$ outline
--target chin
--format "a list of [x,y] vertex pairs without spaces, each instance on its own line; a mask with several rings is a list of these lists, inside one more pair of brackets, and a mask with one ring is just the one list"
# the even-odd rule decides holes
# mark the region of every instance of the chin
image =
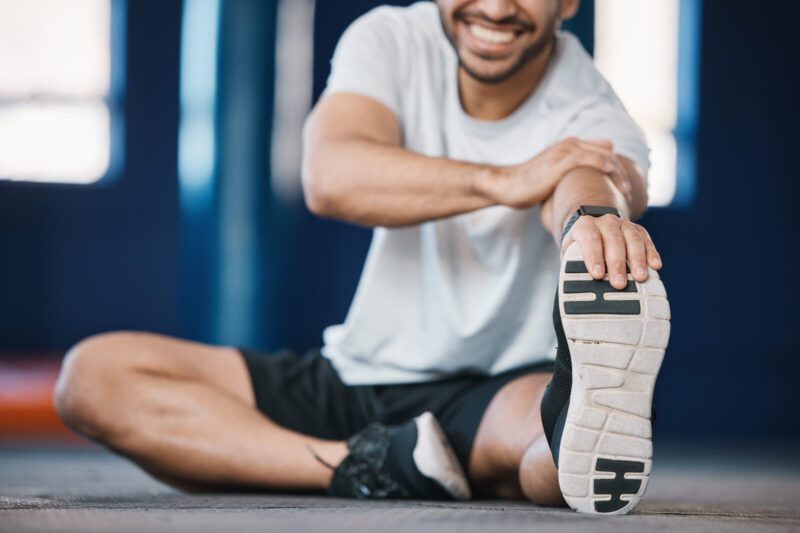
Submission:
[[483,83],[490,84],[496,84],[506,80],[514,74],[517,69],[514,68],[517,62],[504,60],[501,65],[494,61],[476,60],[475,59],[464,61],[460,55],[459,60],[462,67],[469,76]]

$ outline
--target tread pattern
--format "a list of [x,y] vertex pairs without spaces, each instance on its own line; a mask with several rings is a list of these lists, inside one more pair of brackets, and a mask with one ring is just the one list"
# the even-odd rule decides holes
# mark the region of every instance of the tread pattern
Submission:
[[637,292],[635,283],[630,283],[622,290],[615,289],[608,280],[591,280],[566,281],[562,284],[564,294],[587,293],[595,294],[595,299],[588,301],[570,301],[564,303],[564,313],[569,314],[630,314],[637,315],[641,312],[639,300],[605,300],[605,294],[609,293],[616,294],[620,292]]
[[670,330],[670,312],[665,290],[656,272],[650,269],[647,282],[637,283],[629,275],[627,288],[618,292],[606,280],[593,280],[586,270],[578,245],[572,245],[565,254],[559,284],[562,322],[570,351],[573,379],[569,406],[559,449],[559,481],[563,495],[572,508],[585,513],[624,514],[637,505],[646,488],[652,464],[651,417],[653,390],[666,348]]
[[594,491],[596,495],[610,495],[610,500],[596,500],[594,504],[596,511],[600,513],[609,513],[620,510],[628,503],[621,499],[622,494],[632,495],[637,493],[642,484],[642,479],[628,479],[624,476],[628,473],[642,473],[644,469],[644,463],[637,461],[629,461],[598,458],[595,469],[598,472],[610,472],[614,474],[614,478],[594,480]]

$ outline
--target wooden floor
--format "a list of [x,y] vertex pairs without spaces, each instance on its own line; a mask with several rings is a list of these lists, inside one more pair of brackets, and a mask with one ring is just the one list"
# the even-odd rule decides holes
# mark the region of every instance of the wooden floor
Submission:
[[473,501],[461,503],[415,501],[361,502],[314,496],[267,494],[184,494],[156,482],[127,461],[99,449],[62,449],[20,446],[0,448],[0,532],[173,531],[199,533],[214,531],[294,532],[318,531],[327,533],[365,531],[392,533],[396,531],[469,533],[474,532],[612,531],[800,531],[800,454],[797,447],[754,446],[739,449],[708,445],[661,450],[645,500],[633,514],[623,517],[597,518],[580,515],[568,510],[538,507],[524,502],[500,501]]

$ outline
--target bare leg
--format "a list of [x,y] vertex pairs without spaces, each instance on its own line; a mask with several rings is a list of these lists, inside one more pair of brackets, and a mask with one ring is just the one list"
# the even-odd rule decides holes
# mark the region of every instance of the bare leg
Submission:
[[248,371],[241,355],[234,349],[208,346],[152,334],[121,332],[92,337],[75,346],[66,357],[55,391],[54,401],[61,418],[75,430],[129,458],[156,477],[181,488],[208,489],[227,487],[245,487],[287,490],[324,490],[329,484],[333,472],[316,460],[308,450],[308,444],[326,461],[336,466],[347,453],[346,443],[308,437],[276,425],[257,410]]
[[507,498],[521,498],[526,497],[535,503],[543,505],[564,505],[558,482],[557,471],[543,429],[540,416],[540,404],[543,393],[552,376],[548,373],[539,373],[520,377],[504,386],[495,396],[483,416],[475,440],[470,459],[469,470],[470,479],[474,485],[489,495]]

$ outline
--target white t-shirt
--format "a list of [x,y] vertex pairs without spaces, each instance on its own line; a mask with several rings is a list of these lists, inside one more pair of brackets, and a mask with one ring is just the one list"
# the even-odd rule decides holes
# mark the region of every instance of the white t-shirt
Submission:
[[[345,322],[325,328],[323,352],[347,384],[379,384],[429,381],[461,373],[495,374],[554,357],[555,336],[551,322],[560,253],[541,223],[538,207],[526,210],[495,206],[441,220],[398,229],[376,227],[359,284]],[[643,135],[573,34],[558,32],[555,54],[539,86],[511,116],[497,121],[484,121],[468,116],[461,107],[457,84],[458,59],[441,26],[438,9],[433,2],[423,1],[407,7],[377,7],[351,24],[337,44],[325,93],[356,93],[370,97],[391,109],[402,126],[405,148],[421,154],[484,164],[507,165],[524,162],[566,137],[612,140],[616,151],[648,169],[648,149]]]

